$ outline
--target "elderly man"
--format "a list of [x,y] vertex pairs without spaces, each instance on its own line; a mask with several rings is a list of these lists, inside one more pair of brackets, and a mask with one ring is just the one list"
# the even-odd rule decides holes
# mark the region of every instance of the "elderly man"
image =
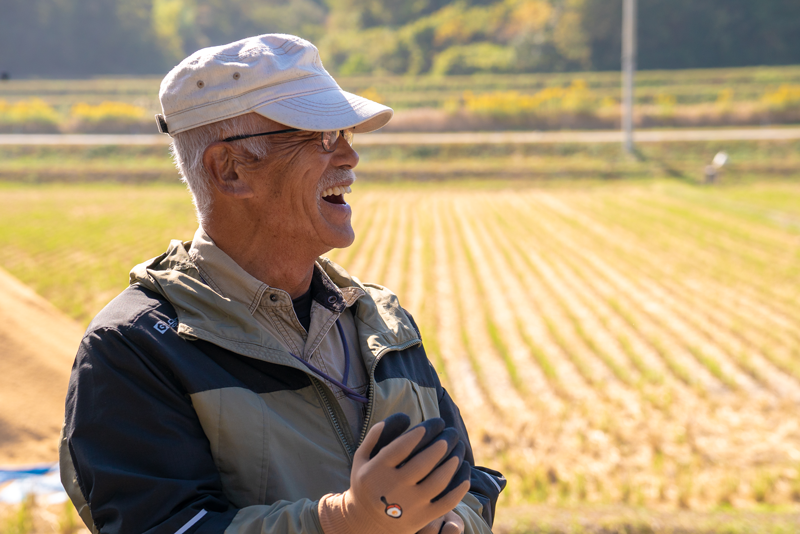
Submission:
[[446,534],[490,532],[496,500],[506,482],[500,473],[474,465],[467,433],[458,411],[426,357],[416,325],[389,289],[361,282],[321,255],[354,242],[350,207],[344,200],[354,181],[358,155],[352,148],[353,134],[380,129],[392,116],[389,108],[341,90],[321,64],[317,51],[309,42],[288,35],[265,35],[195,52],[170,72],[161,84],[159,128],[173,137],[174,159],[193,196],[200,226],[191,242],[172,242],[167,252],[132,269],[131,284],[94,319],[81,343],[70,383],[60,453],[63,485],[91,531],[107,533],[193,533]]

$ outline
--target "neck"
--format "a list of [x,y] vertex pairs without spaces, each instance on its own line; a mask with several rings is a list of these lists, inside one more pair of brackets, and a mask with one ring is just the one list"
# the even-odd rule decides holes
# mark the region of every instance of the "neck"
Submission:
[[309,289],[316,258],[325,251],[317,253],[303,249],[299,240],[286,235],[278,229],[271,231],[242,231],[241,227],[235,232],[225,228],[225,224],[211,220],[203,223],[203,228],[219,248],[229,256],[249,274],[258,280],[272,287],[284,290],[294,299],[302,295]]

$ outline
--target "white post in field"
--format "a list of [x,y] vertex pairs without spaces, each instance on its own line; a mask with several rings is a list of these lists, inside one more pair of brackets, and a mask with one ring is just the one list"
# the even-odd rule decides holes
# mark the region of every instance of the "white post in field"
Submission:
[[623,0],[622,45],[623,92],[622,105],[622,122],[624,150],[631,155],[634,149],[633,140],[633,126],[634,74],[636,67],[636,0]]

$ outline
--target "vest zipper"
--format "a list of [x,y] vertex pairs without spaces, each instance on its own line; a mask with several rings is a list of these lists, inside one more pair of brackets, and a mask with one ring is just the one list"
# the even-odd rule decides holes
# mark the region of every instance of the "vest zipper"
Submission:
[[361,445],[366,435],[372,414],[372,410],[374,402],[374,389],[375,385],[374,374],[377,364],[382,357],[388,352],[401,351],[421,343],[421,339],[417,339],[405,343],[401,345],[386,348],[377,355],[369,371],[369,387],[367,408],[360,436],[356,445],[357,447]]
[[[395,346],[386,348],[377,355],[371,366],[369,373],[369,391],[368,396],[369,400],[360,436],[356,445],[357,448],[363,441],[369,427],[374,401],[374,392],[375,384],[374,373],[378,362],[387,352],[401,351],[421,343],[421,340],[417,339]],[[337,418],[329,397],[326,390],[328,388],[322,384],[320,380],[309,374],[309,376],[325,406],[332,424],[338,436],[343,447],[351,460],[355,452],[350,446],[348,442]]]
[[335,414],[335,412],[327,394],[325,386],[315,377],[311,376],[311,379],[324,403],[331,421],[343,447],[351,460],[354,454],[347,440],[339,422]]

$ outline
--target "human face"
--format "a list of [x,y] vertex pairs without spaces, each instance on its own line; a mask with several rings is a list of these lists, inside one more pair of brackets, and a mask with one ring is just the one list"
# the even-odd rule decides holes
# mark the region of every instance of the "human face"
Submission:
[[[359,160],[358,155],[341,135],[332,152],[328,152],[323,148],[319,132],[300,131],[272,136],[268,139],[269,153],[254,169],[258,179],[253,181],[254,201],[266,217],[275,232],[282,232],[291,242],[291,246],[299,247],[316,257],[334,248],[347,247],[354,241],[354,232],[351,224],[352,210],[343,198],[355,180],[354,169]],[[270,130],[286,129],[283,125],[272,123]]]

